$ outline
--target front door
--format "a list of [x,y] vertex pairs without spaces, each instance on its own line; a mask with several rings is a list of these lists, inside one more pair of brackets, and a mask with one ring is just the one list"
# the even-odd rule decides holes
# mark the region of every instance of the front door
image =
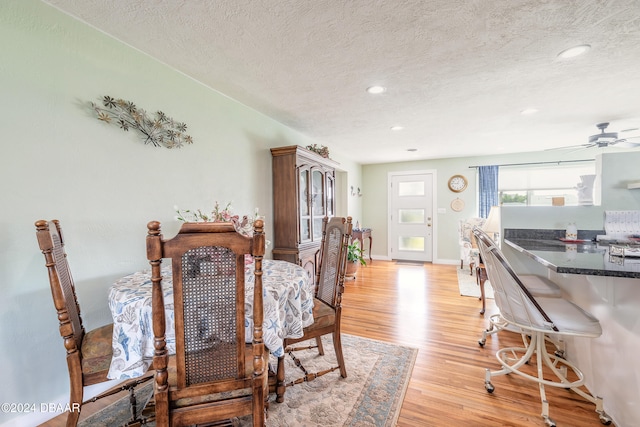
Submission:
[[433,224],[434,172],[422,172],[389,174],[390,194],[389,237],[389,253],[391,259],[429,262],[433,261]]

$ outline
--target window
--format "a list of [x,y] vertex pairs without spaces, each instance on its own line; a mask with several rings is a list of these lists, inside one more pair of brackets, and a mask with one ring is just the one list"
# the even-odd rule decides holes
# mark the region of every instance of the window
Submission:
[[563,197],[565,205],[578,205],[578,199],[576,187],[581,181],[580,175],[595,174],[595,161],[570,164],[551,164],[512,166],[500,166],[498,188],[501,205],[544,206],[552,206],[552,198]]
[[398,194],[400,197],[407,196],[425,196],[425,190],[424,181],[416,181],[414,182],[399,182],[398,187]]
[[399,209],[399,224],[424,224],[425,222],[424,218],[425,218],[425,209]]

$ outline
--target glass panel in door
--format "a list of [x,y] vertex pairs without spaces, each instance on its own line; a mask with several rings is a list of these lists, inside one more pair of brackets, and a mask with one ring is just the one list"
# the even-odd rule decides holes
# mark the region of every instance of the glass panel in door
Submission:
[[322,236],[322,222],[325,215],[325,205],[326,201],[325,194],[325,176],[321,171],[312,169],[311,176],[311,193],[312,199],[311,203],[312,217],[312,240],[316,241],[320,241]]
[[309,206],[309,175],[310,173],[308,169],[301,169],[299,172],[299,198],[300,220],[300,242],[311,241],[311,212]]
[[425,209],[398,209],[399,216],[398,220],[400,224],[425,224]]
[[299,193],[300,215],[310,215],[308,203],[309,197],[308,199],[309,179],[309,170],[300,170],[299,187]]
[[324,217],[325,213],[324,181],[324,175],[321,171],[315,170],[312,173],[312,183],[311,181],[312,189],[311,193],[312,195],[312,208],[314,216],[320,216]]
[[310,221],[309,217],[301,217],[300,224],[300,231],[301,241],[309,241],[311,237],[310,226]]
[[425,249],[425,238],[421,236],[399,236],[398,243],[398,251],[406,251],[423,252]]
[[313,240],[316,241],[320,241],[322,237],[322,235],[323,217],[314,217],[313,222]]
[[327,210],[326,215],[332,218],[335,214],[334,199],[334,181],[331,175],[327,174],[326,187],[326,192]]
[[398,197],[413,196],[425,196],[425,186],[423,181],[411,181],[409,182],[398,182]]

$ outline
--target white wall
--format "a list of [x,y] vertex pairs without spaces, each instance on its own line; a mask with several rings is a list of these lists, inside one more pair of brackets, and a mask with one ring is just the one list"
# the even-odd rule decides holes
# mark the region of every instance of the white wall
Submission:
[[[87,329],[111,322],[106,299],[109,285],[117,278],[148,266],[145,250],[146,222],[160,220],[167,238],[176,232],[180,224],[174,220],[173,206],[211,209],[215,201],[232,201],[236,213],[252,213],[256,206],[267,216],[266,233],[272,235],[272,200],[270,147],[318,143],[220,94],[36,0],[3,0],[0,4],[0,106],[2,125],[0,165],[0,193],[3,199],[0,214],[0,282],[3,288],[0,303],[0,366],[4,367],[0,402],[33,403],[65,402],[68,394],[68,379],[64,351],[51,298],[43,257],[36,243],[34,221],[41,219],[60,219],[67,242],[67,249]],[[88,102],[99,102],[103,94],[128,100],[152,112],[158,110],[186,123],[195,144],[172,150],[144,145],[135,133],[96,120]],[[33,425],[58,414],[54,413],[34,414],[17,419],[18,413],[0,413],[0,425]],[[343,180],[360,180],[360,166],[332,151],[332,158],[341,164]],[[360,217],[360,203],[339,193],[341,211]]]
[[[616,426],[640,426],[640,365],[637,358],[640,351],[640,279],[631,279],[554,273],[535,261],[502,244],[503,250],[517,272],[524,273],[546,275],[561,287],[565,296],[598,318],[604,331],[599,339],[567,339],[568,358],[584,371],[589,389],[595,394],[603,397],[606,412],[613,417]],[[575,222],[579,229],[603,230],[604,210],[640,210],[640,190],[627,190],[627,183],[640,179],[640,172],[637,166],[640,161],[640,152],[627,153],[609,153],[598,157],[597,164],[600,176],[599,183],[601,206],[559,207],[501,207],[502,228],[547,229],[565,229],[568,222]]]

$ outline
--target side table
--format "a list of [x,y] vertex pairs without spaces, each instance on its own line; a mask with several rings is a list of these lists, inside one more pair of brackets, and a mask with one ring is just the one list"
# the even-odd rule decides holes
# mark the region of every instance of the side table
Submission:
[[360,243],[360,248],[363,252],[363,243],[365,239],[369,238],[369,258],[371,263],[372,261],[371,253],[372,243],[372,234],[371,236],[372,229],[368,228],[361,229],[352,229],[352,239],[354,242],[359,239]]
[[487,273],[483,263],[479,263],[476,269],[476,276],[477,284],[479,285],[481,294],[482,308],[479,314],[484,314],[485,310],[485,290],[484,286],[487,279]]

